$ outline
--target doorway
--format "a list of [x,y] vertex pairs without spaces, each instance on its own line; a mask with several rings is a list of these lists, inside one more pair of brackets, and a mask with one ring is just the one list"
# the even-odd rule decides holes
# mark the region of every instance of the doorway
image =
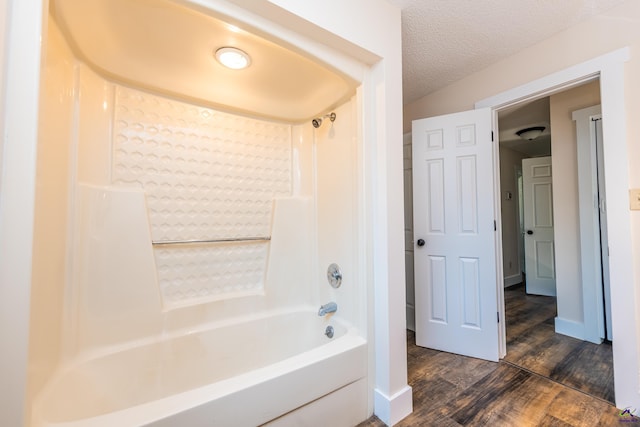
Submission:
[[[581,287],[581,241],[585,240],[585,230],[579,227],[581,205],[576,189],[579,180],[576,132],[576,124],[571,119],[571,111],[599,103],[600,86],[598,81],[594,81],[526,104],[519,104],[498,113],[502,238],[506,339],[506,354],[502,360],[609,402],[614,402],[612,347],[610,342],[596,344],[588,342],[583,332],[575,327],[582,312]],[[549,189],[553,188],[553,213],[556,239],[541,239],[543,244],[532,246],[530,240],[539,233],[531,229],[531,214],[524,212],[523,201],[522,169],[528,170],[530,163],[546,164],[544,159],[555,154],[552,187],[550,166],[548,171]],[[539,268],[523,262],[525,258],[542,249],[553,256],[547,275],[557,279],[557,288],[537,287],[526,281],[540,272]],[[533,127],[545,128],[537,138],[524,140],[515,134],[520,130]],[[546,194],[545,185],[538,185],[543,199]],[[594,312],[584,312],[586,324],[588,316],[599,316]]]
[[[628,375],[629,371],[638,372],[638,343],[635,313],[635,299],[627,297],[634,293],[634,283],[628,278],[633,276],[631,221],[629,209],[629,193],[628,160],[625,103],[625,78],[624,67],[630,56],[629,48],[622,48],[608,53],[489,97],[475,103],[475,108],[491,108],[496,111],[527,101],[534,100],[599,78],[603,94],[607,95],[601,99],[603,122],[607,124],[603,127],[603,154],[605,169],[608,227],[608,250],[616,256],[609,259],[609,272],[611,285],[612,327],[615,336],[617,330],[624,331],[625,339],[618,339],[613,350],[616,406],[624,408],[637,402],[639,378],[634,375]],[[582,298],[586,311],[595,311],[602,303],[590,292]],[[506,329],[503,321],[500,325],[500,352],[502,358],[506,353]],[[504,308],[503,286],[498,287],[498,306]],[[498,283],[502,284],[502,272],[500,264]],[[497,258],[501,260],[500,250]],[[504,319],[504,310],[500,314]],[[494,113],[495,123],[498,119]]]
[[[500,164],[500,190],[502,230],[502,244],[504,283],[505,287],[522,283],[529,285],[525,280],[527,270],[527,258],[534,258],[535,251],[527,249],[528,240],[532,240],[530,236],[535,237],[533,229],[536,224],[532,215],[524,215],[525,209],[531,209],[536,198],[536,191],[526,191],[530,196],[525,199],[525,190],[530,186],[524,184],[524,177],[528,181],[533,177],[531,173],[523,175],[523,163],[532,159],[543,159],[551,157],[551,133],[549,103],[549,96],[498,112],[498,137]],[[551,244],[544,245],[545,258],[551,259],[545,269],[545,275],[555,279],[555,274],[553,242],[551,237]],[[553,233],[552,217],[546,211],[542,214],[546,226]],[[536,293],[555,296],[555,284],[552,284],[546,292],[537,292],[533,289],[528,289],[528,293]],[[547,196],[552,194],[551,186],[537,186],[546,191],[537,191]],[[534,129],[540,132],[533,135],[524,135],[523,130]],[[545,168],[544,178],[550,178],[552,168]],[[527,236],[525,228],[532,234]],[[552,199],[551,203],[548,208],[552,210]],[[530,273],[529,278],[537,275]]]
[[[629,209],[627,150],[626,119],[624,99],[625,90],[624,65],[629,59],[630,53],[628,48],[622,48],[494,95],[474,103],[475,109],[490,108],[493,112],[494,129],[497,129],[497,112],[515,105],[534,100],[599,79],[602,86],[602,92],[608,95],[602,99],[602,117],[606,125],[603,129],[605,166],[608,209],[608,239],[610,252],[616,256],[610,259],[610,278],[612,285],[612,324],[614,329],[624,331],[626,339],[617,341],[613,352],[616,405],[622,407],[632,405],[636,400],[639,377],[627,374],[638,370],[637,345],[634,299],[626,297],[634,293],[633,282],[627,279],[633,275],[631,228]],[[504,289],[503,284],[500,203],[495,201],[497,227],[496,240],[496,293],[498,312],[499,355],[502,359],[506,354],[506,331],[504,319]],[[499,157],[496,147],[493,160],[496,171],[492,193],[498,196],[500,192],[497,168]],[[582,297],[583,307],[595,310],[599,303],[591,293]],[[424,285],[415,277],[415,287]],[[563,324],[568,330],[572,326],[569,321]],[[578,329],[585,327],[578,325]]]

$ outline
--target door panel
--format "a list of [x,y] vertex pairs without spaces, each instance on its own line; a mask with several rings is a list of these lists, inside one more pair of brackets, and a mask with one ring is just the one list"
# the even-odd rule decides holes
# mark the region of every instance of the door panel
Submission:
[[524,201],[525,253],[526,290],[530,294],[556,296],[555,279],[555,257],[553,225],[552,180],[551,157],[541,157],[530,159],[523,159],[522,163],[523,171],[523,197]]
[[491,137],[491,110],[483,109],[413,121],[413,172],[415,289],[416,307],[416,345],[490,360],[498,361],[497,293],[495,251],[493,164],[493,151]]
[[426,162],[426,166],[428,171],[427,192],[427,203],[429,207],[427,214],[427,219],[430,233],[444,233],[444,169],[442,159],[431,160]]
[[463,327],[481,328],[479,300],[480,302],[479,276],[479,260],[476,258],[460,258],[461,284],[461,288],[463,292]]
[[429,320],[433,322],[438,322],[446,324],[448,320],[447,313],[447,301],[446,278],[446,258],[438,256],[428,256],[429,268],[430,276],[429,274],[427,287],[431,292],[430,311],[431,315]]

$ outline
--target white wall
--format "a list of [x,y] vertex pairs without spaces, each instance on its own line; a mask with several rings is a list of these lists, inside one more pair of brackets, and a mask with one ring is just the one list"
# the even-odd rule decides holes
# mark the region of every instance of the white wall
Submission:
[[0,8],[3,17],[7,17],[0,39],[3,43],[2,80],[3,93],[0,102],[2,118],[0,122],[1,137],[0,194],[0,349],[4,359],[0,366],[0,375],[3,385],[0,391],[0,418],[5,425],[20,426],[24,423],[28,336],[29,308],[35,188],[38,111],[38,94],[40,67],[40,47],[42,31],[42,3],[38,0],[2,1]]
[[550,119],[552,140],[553,200],[555,254],[557,305],[556,331],[579,338],[583,337],[576,334],[584,323],[582,282],[581,284],[579,214],[577,156],[575,123],[572,118],[572,111],[600,104],[600,84],[596,81],[550,96]]
[[[5,100],[5,81],[7,64],[5,48],[7,44],[7,40],[9,35],[8,17],[9,11],[8,4],[8,0],[0,0],[0,27],[4,31],[0,31],[0,99]],[[4,127],[4,114],[0,114],[0,131],[3,131]],[[2,163],[2,152],[4,144],[0,144],[0,166]],[[1,110],[4,111],[4,104]],[[0,174],[0,182],[1,180],[1,172]],[[4,132],[0,133],[4,135]]]

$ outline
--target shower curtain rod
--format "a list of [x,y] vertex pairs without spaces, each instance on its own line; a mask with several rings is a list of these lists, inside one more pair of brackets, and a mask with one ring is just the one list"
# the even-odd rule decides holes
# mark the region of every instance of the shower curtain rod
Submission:
[[186,244],[192,244],[215,243],[244,242],[261,241],[270,241],[272,237],[268,236],[263,237],[255,237],[233,238],[212,239],[194,240],[178,240],[156,241],[152,241],[152,245],[163,245]]

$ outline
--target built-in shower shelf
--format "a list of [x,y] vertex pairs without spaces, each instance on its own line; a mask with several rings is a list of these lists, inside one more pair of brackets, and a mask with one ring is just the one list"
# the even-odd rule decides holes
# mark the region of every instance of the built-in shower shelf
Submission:
[[195,244],[211,244],[220,243],[243,242],[251,242],[270,241],[272,237],[268,236],[262,237],[246,237],[232,238],[210,239],[188,240],[172,240],[156,241],[152,241],[152,245],[172,245]]

